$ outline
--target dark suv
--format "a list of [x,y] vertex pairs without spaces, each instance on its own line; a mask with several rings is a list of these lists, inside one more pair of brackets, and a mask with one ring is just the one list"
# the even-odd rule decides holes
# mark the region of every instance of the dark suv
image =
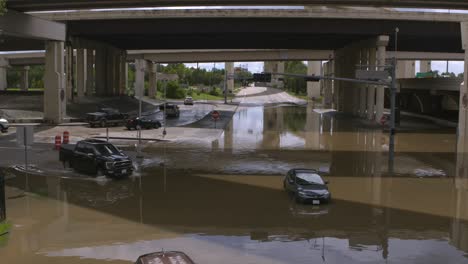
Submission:
[[288,192],[294,195],[297,203],[306,202],[312,202],[312,204],[328,203],[331,199],[331,195],[329,191],[327,186],[328,182],[323,180],[316,170],[310,169],[291,169],[287,174],[283,182],[284,189]]

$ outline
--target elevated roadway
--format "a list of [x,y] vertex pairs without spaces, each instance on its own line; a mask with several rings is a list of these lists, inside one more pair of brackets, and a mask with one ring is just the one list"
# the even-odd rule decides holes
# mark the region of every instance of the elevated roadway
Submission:
[[9,0],[7,3],[7,8],[22,11],[55,10],[84,9],[112,8],[135,7],[166,6],[240,6],[244,5],[253,6],[268,6],[281,5],[285,6],[298,5],[304,6],[311,5],[350,6],[381,7],[404,7],[427,8],[460,9],[468,9],[468,2],[461,0],[375,0],[371,1],[359,0],[215,0],[121,0],[109,0],[105,1],[85,0]]
[[[127,61],[132,62],[136,59],[143,59],[153,61],[159,63],[185,63],[208,62],[236,62],[259,61],[281,61],[290,60],[313,61],[327,61],[333,57],[334,52],[329,50],[259,50],[245,49],[243,50],[131,50],[127,51]],[[9,61],[9,65],[14,66],[23,66],[44,64],[45,51],[29,51],[31,52],[8,53],[0,54],[0,58],[3,58]],[[464,61],[464,53],[435,53],[413,52],[398,52],[396,57],[400,60],[441,60]],[[386,56],[390,58],[395,56],[394,52],[388,51]]]

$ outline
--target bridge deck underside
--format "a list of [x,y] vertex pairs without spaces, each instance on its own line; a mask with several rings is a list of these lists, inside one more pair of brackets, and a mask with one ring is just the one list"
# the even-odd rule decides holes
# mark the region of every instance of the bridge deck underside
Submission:
[[80,9],[103,8],[143,7],[158,6],[234,6],[246,5],[255,6],[267,5],[265,6],[284,5],[282,6],[299,5],[356,6],[379,7],[414,7],[421,8],[468,9],[468,3],[463,0],[434,0],[430,1],[424,0],[375,0],[371,1],[359,0],[215,0],[122,0],[109,0],[105,1],[85,0],[10,0],[6,3],[8,8],[21,11],[59,10]]
[[[67,21],[69,35],[106,42],[121,49],[256,49],[304,49],[327,50],[339,49],[355,41],[373,38],[378,35],[392,35],[396,26],[400,27],[399,40],[399,51],[451,52],[462,52],[461,43],[460,24],[452,22],[409,21],[332,19],[300,19],[221,18],[215,19],[195,18],[190,19],[140,19]],[[391,39],[388,50],[393,50],[393,39]]]

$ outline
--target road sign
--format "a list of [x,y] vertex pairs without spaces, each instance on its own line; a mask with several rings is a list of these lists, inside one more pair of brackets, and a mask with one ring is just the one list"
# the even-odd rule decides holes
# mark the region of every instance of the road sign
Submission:
[[19,126],[16,131],[17,145],[22,147],[25,146],[30,146],[34,143],[33,132],[33,126]]
[[215,120],[215,121],[219,119],[220,118],[220,114],[219,112],[215,110],[216,111],[212,111],[211,115],[213,120]]

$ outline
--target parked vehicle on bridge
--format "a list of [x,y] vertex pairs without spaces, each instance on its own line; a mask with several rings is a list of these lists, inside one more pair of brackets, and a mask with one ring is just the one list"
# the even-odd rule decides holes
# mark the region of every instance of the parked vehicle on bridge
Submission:
[[9,127],[9,123],[7,119],[3,118],[0,118],[0,132],[4,133],[8,132]]
[[184,101],[184,105],[193,105],[194,103],[193,98],[189,96],[185,98]]
[[126,120],[129,116],[126,114],[121,113],[119,110],[111,108],[101,108],[98,112],[90,113],[87,114],[87,120],[91,127],[94,127],[98,125],[102,127],[106,127],[109,125],[114,125],[125,124]]
[[183,264],[195,264],[192,259],[184,253],[179,251],[162,251],[160,252],[156,252],[143,255],[139,257],[135,263],[136,264],[146,264],[155,263],[170,264],[174,263]]
[[295,199],[297,203],[310,202],[313,204],[317,205],[321,203],[326,203],[330,202],[331,198],[331,194],[329,191],[327,186],[328,182],[323,180],[316,170],[310,169],[292,169],[288,171],[283,181],[283,186],[285,190],[289,193],[293,194]]
[[91,139],[87,139],[78,142],[77,144],[63,144],[60,149],[59,160],[63,163],[65,167],[69,167],[81,172],[93,174],[97,176],[104,176],[102,175],[117,177],[122,177],[130,175],[133,171],[133,164],[131,159],[121,151],[113,145],[103,140]]
[[144,117],[140,118],[139,117],[135,117],[127,120],[126,127],[129,130],[142,128],[140,129],[153,129],[151,128],[157,129],[161,127],[162,126],[160,121],[156,120],[148,119]]

